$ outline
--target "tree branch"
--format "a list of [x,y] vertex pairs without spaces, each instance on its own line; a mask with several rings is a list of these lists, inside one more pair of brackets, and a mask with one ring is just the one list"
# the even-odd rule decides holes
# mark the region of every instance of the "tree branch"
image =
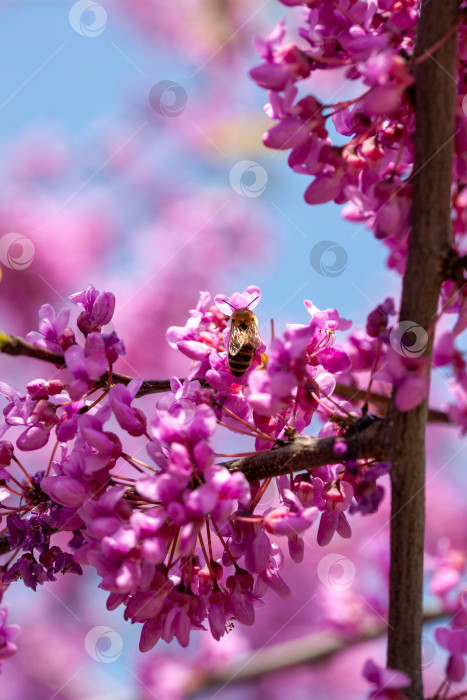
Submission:
[[[337,395],[350,401],[358,400],[363,402],[368,401],[368,404],[378,406],[387,410],[390,401],[390,397],[372,392],[367,396],[367,391],[355,388],[351,386],[337,382],[334,391],[333,396]],[[429,409],[428,422],[439,423],[449,425],[454,425],[451,420],[448,414],[438,409]]]
[[[189,689],[189,697],[206,691],[215,686],[222,685],[233,682],[244,682],[270,675],[272,673],[289,670],[301,666],[315,665],[347,649],[382,636],[387,633],[387,625],[379,621],[369,622],[359,634],[352,638],[344,638],[336,633],[324,631],[307,635],[255,651],[227,666],[204,674],[194,680]],[[425,611],[423,618],[424,623],[432,622],[446,616],[446,611],[436,608]]]
[[0,333],[0,352],[15,356],[21,355],[36,358],[60,366],[64,366],[65,364],[63,354],[54,352],[44,348],[40,348],[19,337]]
[[[22,355],[35,358],[62,367],[66,367],[63,354],[40,348],[19,337],[0,333],[0,352],[14,356]],[[368,403],[387,409],[389,397],[372,392],[367,396],[366,391],[337,382],[334,394],[345,399],[365,402],[368,398]],[[162,393],[170,391],[170,379],[145,379],[142,384],[136,398],[155,393]],[[429,409],[429,421],[446,424],[452,424],[448,415],[444,412],[437,409]],[[119,373],[112,372],[112,384],[120,383],[126,385],[132,381],[133,377]],[[96,388],[104,388],[108,386],[109,375],[107,371],[96,383]],[[204,378],[198,381],[205,382]],[[179,381],[185,381],[181,377]]]
[[[324,438],[298,437],[283,445],[275,447],[267,452],[262,452],[249,457],[221,463],[232,472],[241,471],[249,481],[253,482],[270,477],[302,471],[327,464],[338,464],[347,459],[366,459],[373,458],[380,461],[385,459],[384,438],[384,424],[382,418],[369,419],[367,427],[344,436]],[[0,538],[0,556],[10,551],[8,536],[5,532]],[[347,450],[345,454],[335,455],[334,449],[337,442],[341,444],[346,443]]]
[[[14,356],[20,355],[34,358],[56,365],[54,366],[65,367],[64,355],[42,348],[36,346],[19,337],[0,333],[0,352]],[[139,397],[149,394],[156,393],[161,393],[170,391],[170,380],[146,379],[143,383],[137,395]],[[112,384],[120,383],[128,386],[133,377],[114,372],[112,374]],[[109,373],[105,372],[96,383],[96,388],[103,388],[108,385]]]
[[[449,33],[458,20],[458,0],[433,0],[422,3],[416,43],[415,83],[416,121],[413,181],[412,225],[402,293],[400,321],[411,321],[428,331],[435,322],[441,283],[444,277],[444,262],[452,247],[451,196],[450,192],[453,171],[454,125],[456,86],[456,37],[454,33],[431,57],[429,50]],[[428,411],[427,400],[408,413],[395,410],[394,391],[387,415],[388,422],[387,441],[389,459],[392,463],[391,478],[392,490],[390,590],[387,667],[403,670],[412,678],[412,685],[406,692],[412,699],[423,700],[421,653],[424,529],[425,436]],[[433,337],[432,332],[424,356],[431,368]]]
[[[363,459],[373,458],[378,461],[383,461],[386,456],[384,432],[384,424],[382,419],[374,419],[368,426],[349,435],[344,436],[324,438],[298,437],[283,446],[273,448],[267,452],[261,452],[252,456],[223,463],[231,472],[240,471],[244,474],[250,482],[284,474],[288,474],[328,464],[338,464],[344,460]],[[347,449],[344,455],[335,455],[334,449],[337,442],[345,444]]]

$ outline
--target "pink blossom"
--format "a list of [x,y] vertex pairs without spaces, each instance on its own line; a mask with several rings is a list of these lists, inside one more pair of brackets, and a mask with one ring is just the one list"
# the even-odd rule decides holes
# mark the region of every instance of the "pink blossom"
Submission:
[[388,335],[386,332],[389,320],[389,316],[395,315],[396,311],[394,305],[394,301],[391,297],[387,297],[383,303],[378,305],[367,317],[366,331],[370,337],[375,338],[379,337],[387,339]]
[[407,697],[399,691],[410,685],[411,681],[410,677],[406,674],[400,671],[378,666],[372,659],[368,659],[365,663],[363,670],[363,676],[376,687],[370,694],[369,699],[388,700]]
[[447,663],[446,672],[446,677],[450,680],[456,682],[462,681],[465,675],[466,667],[464,657],[467,653],[467,629],[456,629],[452,630],[442,627],[438,627],[435,631],[435,638],[437,643],[442,647],[450,652],[450,655]]
[[0,440],[0,465],[5,467],[10,465],[12,456],[13,456],[14,448],[11,442],[4,440]]
[[60,352],[66,350],[70,345],[74,343],[74,335],[71,329],[67,327],[69,321],[70,311],[67,307],[62,308],[57,315],[51,304],[43,304],[39,311],[39,331],[32,331],[26,335],[26,339],[34,345],[48,349],[55,352]]
[[399,108],[401,99],[406,88],[414,83],[414,77],[409,73],[407,62],[400,56],[396,56],[390,51],[380,51],[366,59],[365,64],[357,66],[363,76],[365,84],[374,86],[365,99],[363,105],[367,114],[388,114]]
[[395,404],[397,409],[401,411],[408,411],[418,405],[425,399],[428,389],[427,366],[427,359],[423,357],[407,357],[396,351],[390,346],[387,353],[387,360],[388,364],[387,369],[380,376],[387,376],[391,382],[397,387],[395,398]]
[[77,323],[78,327],[85,335],[95,331],[100,332],[102,326],[106,325],[111,322],[115,307],[115,297],[113,293],[105,292],[100,292],[91,285],[84,291],[75,293],[70,296],[70,300],[84,309],[79,316]]
[[232,310],[245,308],[248,307],[251,311],[257,306],[261,298],[261,292],[258,287],[251,285],[241,293],[236,292],[230,297],[220,294],[216,295],[214,301],[219,311],[228,316],[232,315]]
[[73,345],[65,351],[65,361],[68,368],[74,376],[74,381],[70,384],[69,389],[70,397],[74,400],[80,399],[88,390],[94,386],[94,382],[102,376],[108,368],[108,362],[105,351],[105,343],[103,338],[98,332],[92,332],[86,337],[84,348],[78,345]]
[[353,489],[350,483],[343,481],[329,484],[323,491],[323,498],[326,503],[326,508],[321,516],[317,537],[318,545],[323,546],[328,545],[336,531],[342,538],[349,538],[351,534],[350,526],[344,512],[348,508],[353,497]]
[[2,606],[0,609],[0,660],[8,658],[17,652],[18,648],[14,642],[21,633],[21,628],[17,625],[7,625],[8,606]]
[[129,435],[136,436],[144,434],[146,430],[146,417],[140,409],[131,406],[132,401],[138,392],[143,380],[135,379],[126,387],[121,384],[116,385],[111,388],[109,392],[109,402],[120,426],[128,431]]

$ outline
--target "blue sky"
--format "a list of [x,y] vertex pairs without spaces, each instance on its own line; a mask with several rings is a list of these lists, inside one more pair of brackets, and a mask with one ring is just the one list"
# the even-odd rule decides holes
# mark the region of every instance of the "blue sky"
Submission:
[[[203,72],[190,79],[193,66],[187,66],[176,52],[158,51],[129,30],[108,3],[105,30],[93,37],[80,36],[70,25],[68,12],[73,3],[33,1],[4,5],[0,30],[0,56],[3,68],[3,78],[0,93],[0,143],[13,139],[27,127],[49,121],[61,126],[78,145],[97,121],[124,113],[130,103],[148,95],[152,85],[163,77],[179,81],[190,90],[202,89]],[[383,268],[386,251],[362,226],[347,223],[340,215],[340,207],[332,204],[310,208],[302,198],[310,178],[292,173],[286,164],[287,154],[264,149],[259,141],[255,159],[268,173],[268,184],[260,200],[279,232],[279,240],[272,239],[273,265],[254,265],[255,275],[253,280],[250,270],[234,281],[236,290],[254,282],[262,288],[263,300],[257,313],[267,320],[274,315],[279,326],[288,320],[298,322],[306,319],[301,299],[310,297],[319,308],[336,307],[342,315],[363,323],[368,312],[384,299],[386,292],[397,290],[397,277]],[[320,275],[310,266],[309,257],[312,247],[323,238],[344,246],[348,256],[347,266],[341,276],[330,278]],[[247,104],[256,103],[260,120],[267,95],[245,75],[243,98]],[[220,170],[227,184],[229,172],[236,159],[229,156]],[[251,153],[243,153],[239,143],[238,160],[251,159]],[[286,8],[273,6],[277,17],[287,13]],[[200,171],[199,187],[204,187],[203,175]],[[247,24],[243,30],[251,44]],[[251,66],[257,61],[252,51]]]

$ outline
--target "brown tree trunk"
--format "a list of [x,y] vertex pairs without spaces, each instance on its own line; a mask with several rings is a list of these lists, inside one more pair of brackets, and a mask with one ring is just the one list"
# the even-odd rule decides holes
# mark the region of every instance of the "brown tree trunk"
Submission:
[[[416,54],[420,59],[415,72],[416,125],[412,227],[402,295],[400,318],[418,324],[428,331],[434,322],[443,275],[443,260],[452,243],[451,207],[450,196],[454,141],[454,117],[456,93],[456,33],[430,56],[427,52],[454,27],[458,19],[458,0],[429,0],[423,3],[417,37]],[[389,408],[387,433],[389,457],[392,462],[391,560],[390,575],[390,600],[388,630],[388,666],[405,671],[414,681],[408,693],[410,698],[422,699],[421,650],[424,525],[425,445],[428,400],[409,412],[399,412],[394,408],[393,397]],[[432,360],[432,333],[423,357]]]

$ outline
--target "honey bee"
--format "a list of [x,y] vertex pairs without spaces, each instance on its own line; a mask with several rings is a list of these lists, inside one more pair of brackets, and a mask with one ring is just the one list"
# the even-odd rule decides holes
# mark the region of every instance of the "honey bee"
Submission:
[[228,348],[228,357],[229,367],[232,373],[236,377],[240,377],[247,371],[250,366],[256,350],[261,346],[262,341],[258,331],[256,315],[247,307],[238,309],[234,308],[230,321],[230,332]]

